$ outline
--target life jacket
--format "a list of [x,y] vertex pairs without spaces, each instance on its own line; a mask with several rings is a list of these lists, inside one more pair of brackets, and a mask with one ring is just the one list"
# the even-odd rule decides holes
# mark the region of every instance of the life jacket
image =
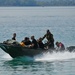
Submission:
[[25,44],[22,42],[19,44],[23,47],[25,47]]

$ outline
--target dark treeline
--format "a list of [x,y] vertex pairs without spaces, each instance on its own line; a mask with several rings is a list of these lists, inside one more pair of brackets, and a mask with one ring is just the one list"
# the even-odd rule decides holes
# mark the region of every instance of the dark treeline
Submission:
[[0,0],[0,6],[75,6],[75,0]]

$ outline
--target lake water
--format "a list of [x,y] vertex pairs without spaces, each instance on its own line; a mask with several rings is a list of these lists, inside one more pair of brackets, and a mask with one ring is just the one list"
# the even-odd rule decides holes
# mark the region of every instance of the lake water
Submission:
[[[2,42],[8,39],[11,39],[12,37],[12,35],[15,31],[17,34],[17,41],[21,42],[21,40],[23,40],[25,36],[28,36],[30,39],[30,36],[35,35],[36,40],[37,39],[45,34],[47,29],[48,29],[53,33],[55,41],[59,41],[63,42],[66,47],[75,45],[75,7],[0,7],[0,42]],[[0,75],[33,75],[75,75],[75,53],[71,53],[67,52],[61,53],[60,52],[58,53],[48,54],[50,53],[43,54],[41,57],[40,55],[33,58],[27,57],[22,57],[13,59],[1,49],[0,50]],[[45,42],[46,38],[45,40],[42,42]]]

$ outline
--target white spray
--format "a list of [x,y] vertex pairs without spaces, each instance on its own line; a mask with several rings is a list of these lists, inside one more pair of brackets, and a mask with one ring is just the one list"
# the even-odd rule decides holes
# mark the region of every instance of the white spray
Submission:
[[35,58],[35,61],[54,61],[59,60],[57,61],[64,60],[75,58],[75,52],[71,52],[71,53],[67,51],[64,52],[56,52],[58,53],[54,52],[52,53],[46,52],[48,53],[42,53],[44,54],[40,56],[36,56]]
[[[75,52],[70,52],[66,51],[64,52],[55,52],[51,53],[47,52],[48,53],[43,53],[41,56],[41,54],[34,57],[34,61],[41,61],[39,62],[48,61],[48,62],[55,61],[62,61],[75,58]],[[6,54],[1,58],[4,58],[8,60],[12,60],[12,58],[7,54]],[[27,58],[26,57],[22,57],[23,60]],[[28,59],[30,60],[29,57]],[[33,59],[32,57],[31,59]]]

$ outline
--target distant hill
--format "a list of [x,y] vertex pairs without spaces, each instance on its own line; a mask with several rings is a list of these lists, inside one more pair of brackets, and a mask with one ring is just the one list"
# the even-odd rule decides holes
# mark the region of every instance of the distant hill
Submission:
[[0,0],[0,6],[36,6],[37,5],[36,2],[37,1],[31,0]]
[[0,6],[75,6],[75,0],[0,0]]
[[75,6],[75,0],[36,0],[38,4],[38,5],[42,5],[51,6]]

